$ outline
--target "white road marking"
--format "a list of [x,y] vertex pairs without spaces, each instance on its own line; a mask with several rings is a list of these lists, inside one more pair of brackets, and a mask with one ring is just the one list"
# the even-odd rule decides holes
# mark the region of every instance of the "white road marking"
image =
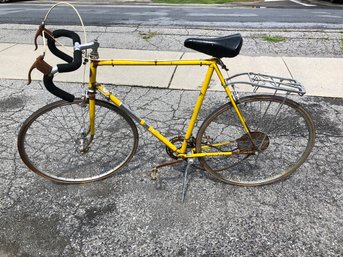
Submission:
[[[207,14],[203,14],[203,16],[211,16],[215,17],[219,16],[226,17],[255,17],[259,16],[258,14],[250,13],[228,13],[224,14],[218,13],[205,13]],[[199,16],[199,14],[195,13],[190,13],[186,15],[190,16]]]
[[[308,7],[317,6],[312,4],[307,4],[297,0],[288,0],[289,1],[293,2],[300,5]],[[264,0],[264,2],[280,2],[287,1],[287,0]]]
[[303,3],[299,1],[295,0],[288,0],[290,1],[303,6],[310,7],[317,6],[315,5]]
[[317,15],[318,17],[327,18],[342,19],[343,17],[342,16],[328,15],[330,14],[326,15]]

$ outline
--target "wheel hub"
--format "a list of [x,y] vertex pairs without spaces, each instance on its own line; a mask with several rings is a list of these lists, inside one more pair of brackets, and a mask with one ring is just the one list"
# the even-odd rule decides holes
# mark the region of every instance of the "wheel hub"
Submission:
[[242,137],[236,140],[239,150],[245,151],[254,150],[259,151],[263,151],[267,149],[269,145],[269,139],[268,135],[262,132],[255,131],[257,132],[251,132],[250,134],[253,141],[253,143],[252,143],[248,134],[243,135]]

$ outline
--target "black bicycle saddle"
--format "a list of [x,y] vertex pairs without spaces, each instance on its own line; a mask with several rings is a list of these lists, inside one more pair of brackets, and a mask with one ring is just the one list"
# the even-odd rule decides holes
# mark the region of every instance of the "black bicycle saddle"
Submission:
[[214,38],[189,38],[185,40],[184,45],[186,47],[212,56],[218,58],[228,57],[230,58],[234,57],[238,55],[242,46],[243,40],[240,34],[239,33],[231,35],[222,37]]

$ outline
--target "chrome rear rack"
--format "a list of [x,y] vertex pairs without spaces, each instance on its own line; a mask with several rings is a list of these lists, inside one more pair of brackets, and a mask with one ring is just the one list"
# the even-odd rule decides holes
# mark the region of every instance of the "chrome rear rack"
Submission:
[[233,88],[237,85],[241,84],[242,85],[249,85],[253,87],[253,91],[256,92],[260,88],[265,88],[275,90],[275,94],[278,91],[284,91],[288,94],[292,93],[296,93],[300,95],[300,96],[305,95],[306,91],[303,85],[298,81],[293,79],[274,76],[259,73],[248,72],[244,73],[240,73],[230,77],[226,79],[227,86],[232,86]]

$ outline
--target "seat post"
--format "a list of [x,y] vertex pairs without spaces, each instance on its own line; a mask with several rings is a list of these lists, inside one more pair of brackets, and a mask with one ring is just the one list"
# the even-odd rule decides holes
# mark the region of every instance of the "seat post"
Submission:
[[217,62],[222,68],[223,69],[226,71],[230,71],[229,70],[222,60],[219,58],[217,58]]

